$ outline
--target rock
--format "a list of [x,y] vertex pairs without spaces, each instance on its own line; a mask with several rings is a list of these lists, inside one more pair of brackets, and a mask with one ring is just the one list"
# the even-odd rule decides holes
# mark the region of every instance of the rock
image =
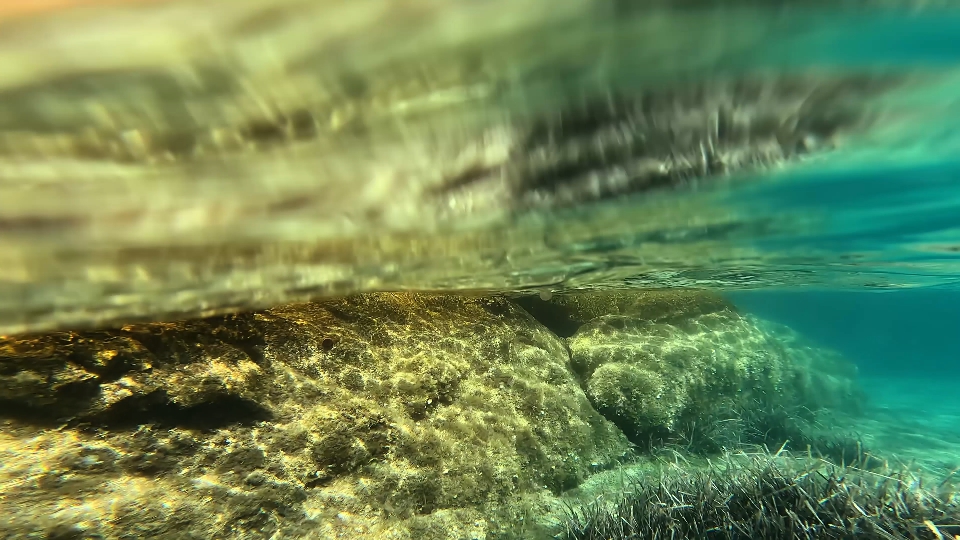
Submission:
[[517,302],[560,337],[571,337],[584,323],[606,315],[619,315],[649,321],[668,321],[680,320],[718,311],[734,309],[733,305],[713,291],[696,289],[670,289],[672,290],[596,291],[575,292],[550,296],[545,299],[541,296],[519,298]]
[[799,427],[800,416],[805,418],[824,407],[856,407],[861,399],[854,382],[855,368],[838,356],[800,344],[797,335],[726,308],[713,310],[691,309],[688,317],[656,316],[649,318],[615,312],[595,318],[582,325],[568,341],[573,366],[582,379],[589,399],[603,415],[616,423],[635,443],[645,446],[662,439],[680,440],[689,446],[721,447],[732,438],[739,443],[773,443],[776,436],[809,441]]
[[285,538],[490,538],[532,528],[522,518],[557,503],[556,495],[581,483],[590,473],[616,464],[630,446],[623,434],[593,409],[570,369],[563,342],[508,300],[400,294],[378,294],[189,322],[129,325],[113,330],[0,339],[0,511],[7,516],[0,535],[69,538],[261,538],[275,534]]
[[548,538],[567,495],[595,473],[641,458],[631,448],[661,441],[687,441],[687,449],[713,451],[732,443],[766,443],[760,432],[809,443],[806,433],[789,424],[798,411],[826,406],[847,408],[856,403],[855,370],[838,357],[811,347],[789,330],[742,315],[720,297],[707,291],[640,291],[552,296],[548,301],[520,299],[543,322],[572,337],[561,339],[512,300],[409,294],[374,294],[194,321],[129,325],[116,329],[0,339],[0,510],[10,517],[0,531],[14,536],[97,538],[388,538],[393,539]]

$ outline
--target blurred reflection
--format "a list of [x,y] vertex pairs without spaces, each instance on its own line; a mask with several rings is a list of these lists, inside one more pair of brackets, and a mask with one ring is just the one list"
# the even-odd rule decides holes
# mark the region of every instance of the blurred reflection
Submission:
[[[776,286],[823,282],[844,286],[916,286],[948,282],[956,246],[951,169],[936,164],[955,150],[957,40],[952,35],[960,16],[948,7],[889,2],[529,1],[159,1],[0,3],[0,334],[214,313],[367,290],[434,289],[517,291],[534,287],[687,286]],[[893,220],[915,221],[917,234],[891,246],[866,240]],[[894,161],[909,170],[895,178],[879,178],[873,172]]]

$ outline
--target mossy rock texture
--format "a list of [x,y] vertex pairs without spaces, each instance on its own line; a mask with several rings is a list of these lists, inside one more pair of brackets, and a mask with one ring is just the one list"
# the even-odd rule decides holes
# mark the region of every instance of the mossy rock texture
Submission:
[[657,289],[651,290],[620,291],[616,290],[586,291],[554,295],[542,295],[519,298],[517,302],[549,328],[562,337],[572,337],[584,324],[600,317],[613,315],[648,321],[670,322],[679,321],[714,312],[735,309],[731,303],[715,292],[701,289]]
[[[692,291],[683,305],[691,306],[687,317],[642,317],[614,312],[599,316],[580,326],[568,342],[572,362],[593,405],[606,417],[614,421],[634,442],[641,446],[666,439],[696,445],[698,437],[718,437],[714,449],[733,438],[740,442],[766,443],[763,434],[751,433],[766,422],[765,433],[793,431],[791,411],[810,420],[817,410],[830,407],[855,408],[862,398],[855,384],[856,368],[835,354],[809,346],[786,327],[770,324],[707,300],[698,304]],[[703,304],[718,309],[702,309]]]
[[649,458],[643,445],[688,440],[686,451],[699,449],[693,439],[709,438],[717,451],[758,431],[805,441],[806,433],[791,424],[793,412],[857,404],[854,368],[833,354],[811,347],[789,330],[740,314],[714,292],[688,291],[586,292],[535,300],[397,293],[372,294],[184,322],[135,324],[108,330],[0,338],[0,513],[0,538],[122,538],[519,539],[551,538],[570,496],[605,471]]
[[0,348],[0,511],[4,516],[0,537],[127,538],[502,538],[533,535],[530,516],[545,514],[561,492],[578,485],[592,472],[616,465],[631,448],[623,434],[592,407],[571,370],[564,342],[509,300],[404,294],[373,294],[337,301],[297,305],[246,314],[179,323],[131,325],[112,330],[1,339]]

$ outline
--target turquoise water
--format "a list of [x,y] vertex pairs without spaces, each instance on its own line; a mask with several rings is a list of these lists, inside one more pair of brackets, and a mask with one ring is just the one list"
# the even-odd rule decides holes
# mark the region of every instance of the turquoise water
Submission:
[[[742,309],[764,319],[787,325],[819,346],[837,351],[856,364],[867,401],[863,416],[848,425],[871,447],[906,464],[918,464],[946,473],[960,466],[960,245],[960,165],[955,147],[957,113],[953,104],[957,91],[940,91],[914,103],[915,110],[941,111],[905,126],[887,142],[877,144],[873,158],[834,167],[838,161],[788,173],[783,180],[732,191],[729,198],[774,222],[787,220],[786,216],[803,216],[796,227],[785,226],[771,234],[758,235],[750,244],[765,253],[778,253],[765,265],[750,266],[745,272],[764,277],[770,286],[725,291],[725,295]],[[773,48],[760,54],[778,68],[815,65],[857,69],[861,68],[954,70],[960,60],[960,19],[950,11],[910,16],[900,13],[836,20],[839,31],[831,31],[828,24],[804,47]],[[784,283],[776,285],[778,272]]]
[[779,216],[808,216],[809,229],[784,227],[780,232],[758,238],[752,245],[762,252],[781,254],[789,269],[812,274],[812,280],[829,289],[838,287],[839,283],[831,283],[830,276],[836,276],[837,281],[849,278],[857,280],[861,286],[885,288],[951,287],[960,282],[960,195],[957,189],[958,167],[953,163],[907,167],[864,168],[840,172],[818,172],[738,192],[734,197],[748,207],[760,207]]
[[[887,376],[925,378],[935,378],[946,384],[960,377],[960,340],[956,339],[960,325],[960,291],[953,289],[934,288],[917,290],[874,292],[850,290],[785,291],[759,291],[731,293],[730,298],[739,305],[760,316],[786,324],[823,346],[836,349],[858,364],[864,376],[876,378]],[[939,404],[953,400],[933,400]]]
[[[751,196],[789,212],[798,210],[822,216],[821,225],[814,234],[788,234],[760,241],[766,249],[778,251],[808,250],[820,259],[805,266],[812,284],[798,287],[771,287],[725,293],[736,305],[762,318],[787,325],[820,346],[838,351],[857,365],[868,405],[853,427],[873,447],[908,463],[919,462],[946,472],[960,464],[960,402],[956,398],[960,380],[960,166],[948,159],[923,166],[893,166],[815,176],[758,190]],[[849,282],[851,276],[860,282],[856,285]]]

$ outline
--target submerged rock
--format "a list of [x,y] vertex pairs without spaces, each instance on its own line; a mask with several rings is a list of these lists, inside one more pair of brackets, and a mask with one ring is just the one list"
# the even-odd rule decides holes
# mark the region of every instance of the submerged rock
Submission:
[[563,342],[509,300],[396,294],[363,296],[344,301],[300,305],[249,314],[180,323],[133,325],[110,331],[60,334],[0,340],[0,454],[1,511],[9,518],[0,530],[12,535],[45,534],[75,528],[79,537],[258,538],[276,533],[283,537],[346,538],[482,538],[518,526],[524,516],[580,482],[591,472],[613,465],[630,447],[623,435],[592,408],[570,370]]
[[598,316],[583,324],[568,341],[573,367],[582,378],[587,395],[602,414],[616,423],[636,443],[646,445],[664,438],[680,439],[693,447],[718,447],[730,443],[787,443],[773,438],[785,433],[804,438],[792,424],[790,413],[808,419],[824,407],[857,408],[862,398],[855,385],[856,367],[837,355],[802,344],[794,332],[738,313],[708,293],[688,292],[666,305],[680,306],[659,316],[645,317],[615,312]]
[[[741,419],[754,403],[816,407],[825,395],[853,382],[835,360],[797,342],[783,345],[772,328],[737,313],[720,297],[704,291],[641,291],[634,293],[589,293],[576,298],[558,294],[539,306],[541,320],[581,324],[566,343],[511,299],[405,294],[376,294],[187,322],[130,325],[111,330],[0,339],[0,511],[11,518],[0,530],[11,535],[183,538],[410,538],[546,538],[567,493],[593,474],[641,457],[628,439],[644,444],[647,433],[678,431],[685,422],[707,424],[718,418]],[[753,425],[743,420],[737,425],[745,439]],[[544,316],[552,307],[559,311],[554,320]]]
[[557,295],[520,298],[516,301],[541,322],[561,337],[571,337],[586,323],[603,316],[616,315],[638,320],[665,322],[677,321],[723,310],[733,310],[734,306],[720,295],[711,291],[691,289],[674,289],[670,290],[596,291],[571,293]]

